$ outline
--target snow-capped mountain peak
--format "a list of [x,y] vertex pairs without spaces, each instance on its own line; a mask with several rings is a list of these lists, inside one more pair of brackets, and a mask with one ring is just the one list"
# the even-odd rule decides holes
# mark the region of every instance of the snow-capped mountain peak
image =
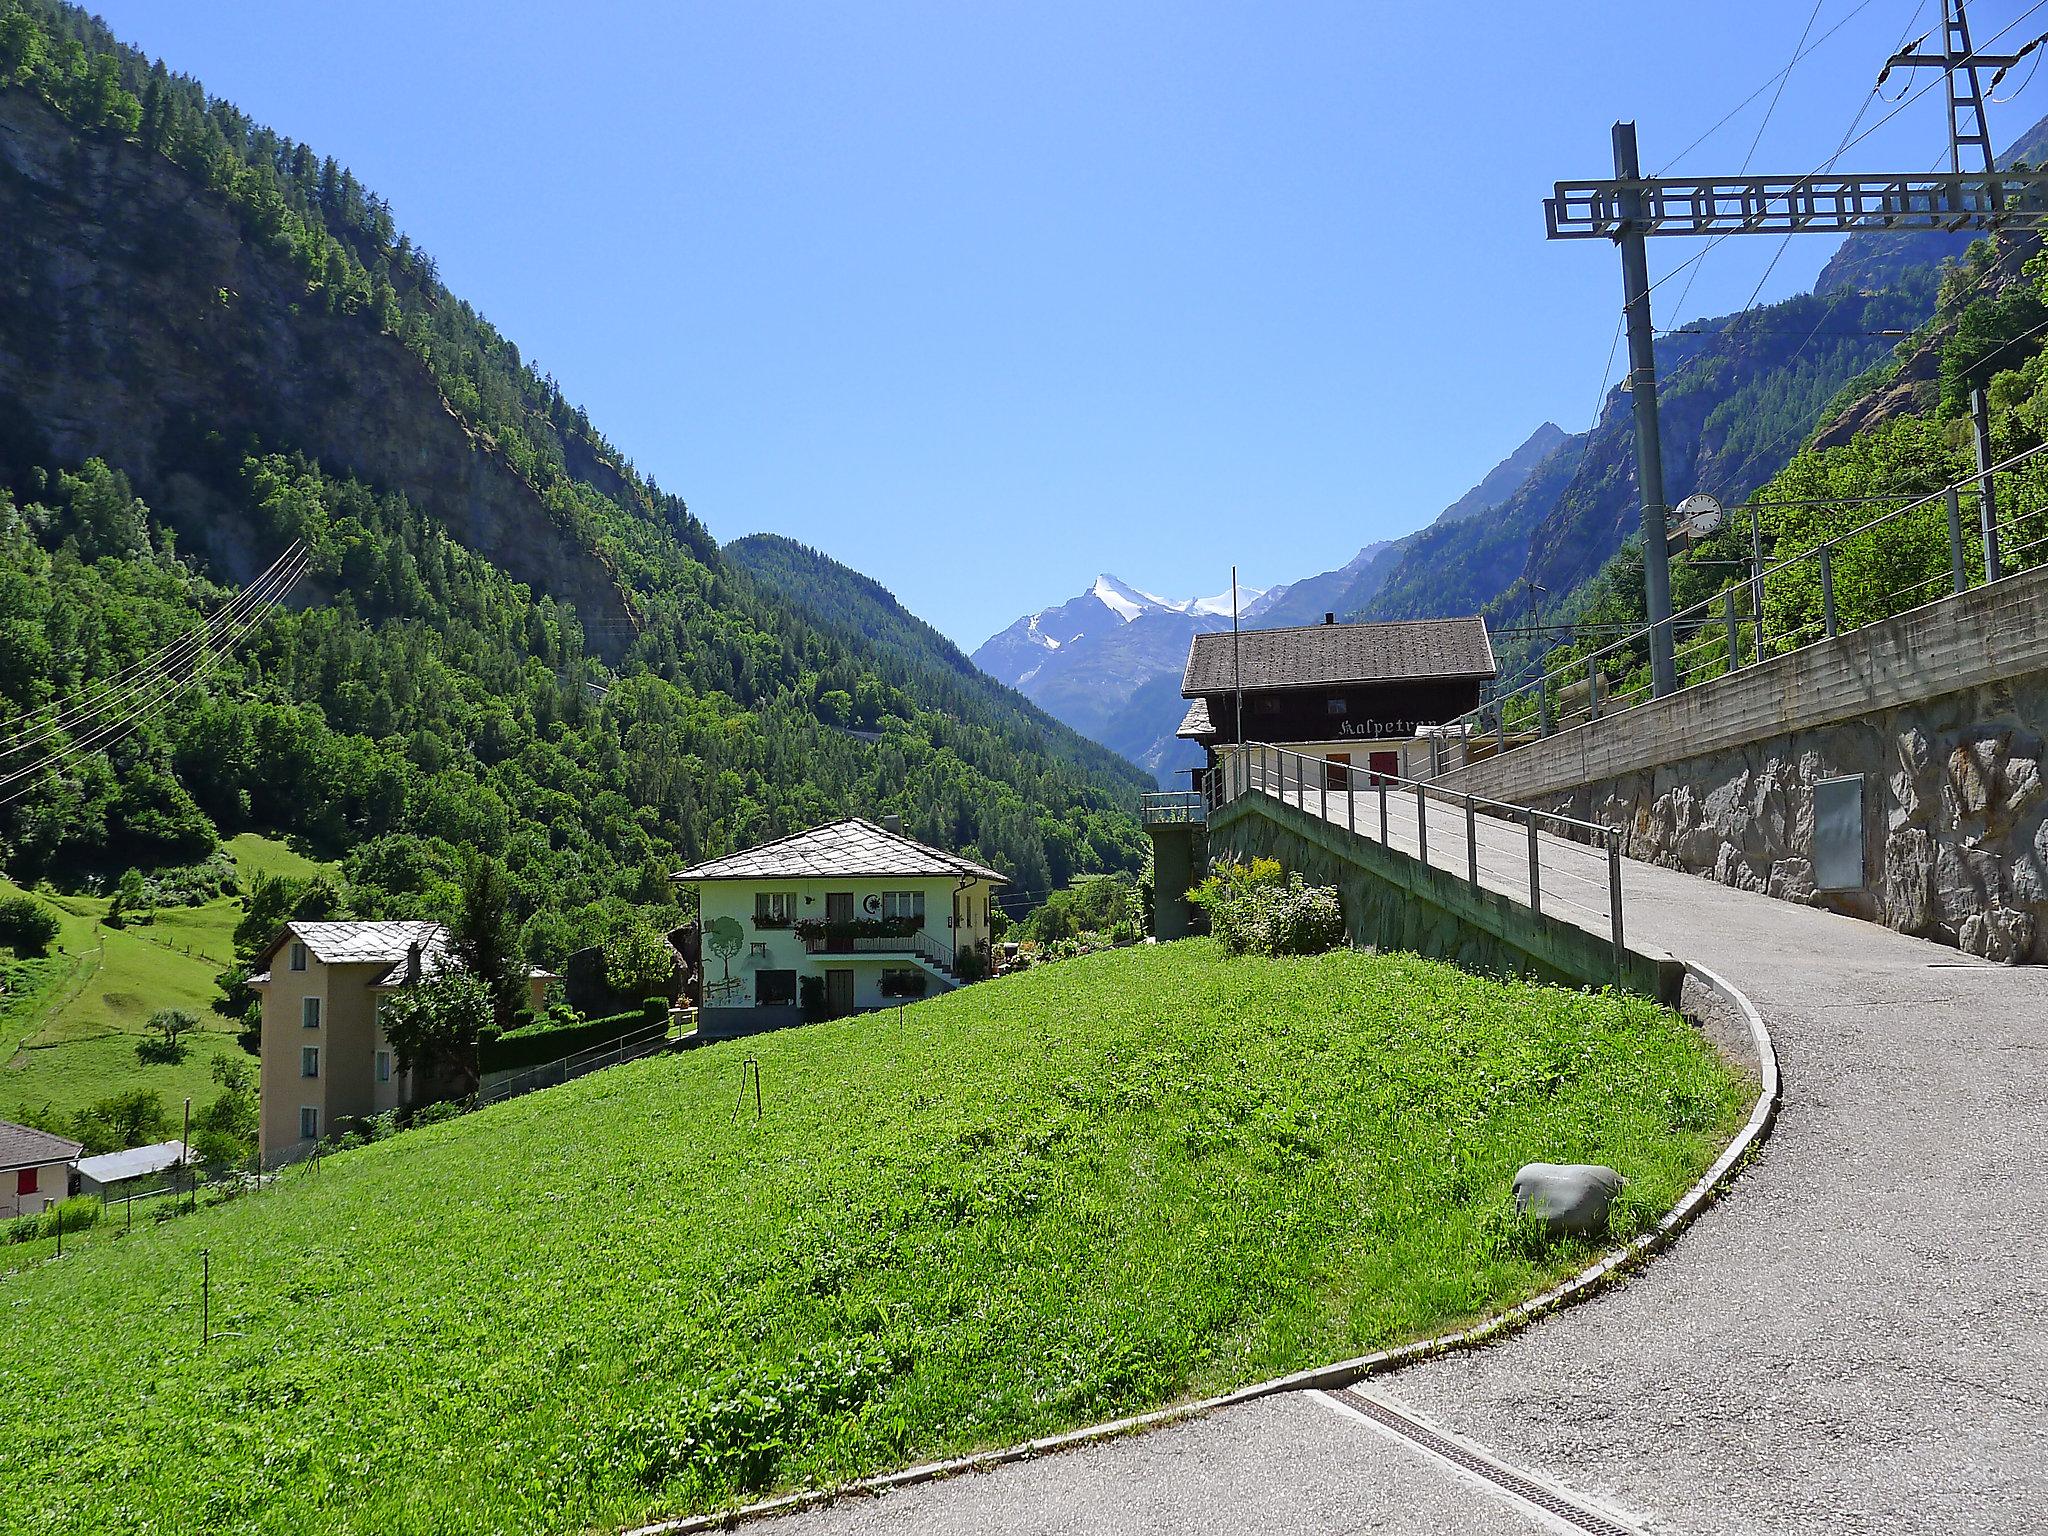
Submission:
[[[1137,588],[1105,572],[1098,576],[1089,592],[1128,624],[1145,612],[1168,612],[1200,617],[1226,617],[1231,613],[1232,595],[1228,590],[1214,596],[1177,600],[1164,598]],[[1247,609],[1262,596],[1263,589],[1239,586],[1237,600],[1240,611]]]

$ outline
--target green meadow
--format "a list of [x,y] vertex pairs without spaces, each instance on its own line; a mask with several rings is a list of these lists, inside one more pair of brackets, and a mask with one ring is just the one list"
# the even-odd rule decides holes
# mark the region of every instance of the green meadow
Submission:
[[[111,899],[73,893],[38,897],[59,914],[60,935],[48,958],[0,961],[0,1119],[47,1106],[66,1113],[139,1086],[160,1093],[174,1118],[186,1096],[203,1105],[219,1092],[210,1072],[216,1055],[242,1056],[233,1025],[212,1011],[217,976],[233,959],[232,933],[242,910],[236,897],[223,896],[198,906],[160,908],[149,919],[114,928],[104,923]],[[228,844],[243,890],[260,874],[308,874],[324,868],[273,839],[243,833]],[[181,1008],[201,1021],[183,1062],[147,1065],[135,1054],[152,1014],[164,1008]],[[0,878],[0,895],[17,889]]]
[[[1703,1171],[1745,1114],[1751,1091],[1680,1019],[1643,1001],[1484,979],[1404,955],[1231,960],[1199,940],[1092,955],[879,1014],[649,1059],[334,1156],[259,1193],[0,1278],[11,1334],[0,1415],[0,1527],[22,1531],[451,1533],[595,1530],[1059,1430],[1430,1334],[1508,1306],[1585,1263],[1590,1246],[1537,1244],[1504,1213],[1512,1173],[1528,1159],[1606,1161],[1630,1179],[1615,1237],[1653,1221]],[[211,1255],[213,1342],[201,1345],[201,1250]],[[763,1112],[740,1086],[750,1059],[758,1064]]]

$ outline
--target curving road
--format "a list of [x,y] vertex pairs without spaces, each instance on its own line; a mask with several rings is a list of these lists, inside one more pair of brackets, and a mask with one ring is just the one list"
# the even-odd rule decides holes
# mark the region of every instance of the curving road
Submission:
[[[1784,1080],[1783,1107],[1760,1159],[1673,1247],[1623,1284],[1497,1344],[1375,1378],[1369,1390],[1533,1473],[1626,1513],[1642,1531],[1700,1533],[2041,1533],[2048,1528],[2048,975],[1989,965],[1872,925],[1631,861],[1625,867],[1629,937],[1715,971],[1751,998],[1771,1028]],[[1321,1393],[1289,1393],[1133,1437],[870,1498],[853,1498],[754,1527],[765,1532],[1466,1532],[1568,1529],[1364,1422]],[[1544,839],[1545,904],[1570,899],[1605,932],[1604,854]],[[1527,875],[1522,829],[1481,819],[1482,881],[1520,896]],[[1463,818],[1445,808],[1429,819],[1431,863],[1464,871]],[[1396,813],[1392,842],[1414,850],[1413,804]]]

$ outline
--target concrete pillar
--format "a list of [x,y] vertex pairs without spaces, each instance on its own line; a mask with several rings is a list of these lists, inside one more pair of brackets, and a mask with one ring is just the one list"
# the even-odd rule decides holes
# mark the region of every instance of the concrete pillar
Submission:
[[1191,931],[1191,913],[1185,892],[1199,880],[1207,862],[1206,826],[1196,822],[1170,822],[1148,826],[1154,849],[1153,933],[1161,942],[1187,937]]

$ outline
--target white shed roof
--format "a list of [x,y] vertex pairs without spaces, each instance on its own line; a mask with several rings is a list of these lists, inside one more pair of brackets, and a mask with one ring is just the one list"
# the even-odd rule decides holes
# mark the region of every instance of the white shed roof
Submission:
[[185,1144],[177,1140],[112,1152],[81,1159],[77,1166],[81,1176],[103,1185],[111,1184],[164,1171],[184,1161],[186,1156]]

